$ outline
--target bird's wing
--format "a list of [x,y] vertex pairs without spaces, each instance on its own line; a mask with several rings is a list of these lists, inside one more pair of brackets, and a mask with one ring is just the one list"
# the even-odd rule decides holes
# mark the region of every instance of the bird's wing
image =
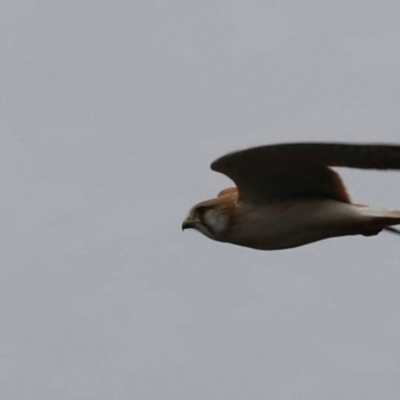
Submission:
[[370,145],[315,143],[292,143],[257,147],[228,154],[216,160],[211,164],[211,168],[228,176],[234,181],[239,190],[239,200],[261,203],[286,199],[313,197],[322,198],[331,198],[350,203],[350,199],[339,175],[328,167],[332,166],[371,169],[400,169],[400,146],[384,145]]

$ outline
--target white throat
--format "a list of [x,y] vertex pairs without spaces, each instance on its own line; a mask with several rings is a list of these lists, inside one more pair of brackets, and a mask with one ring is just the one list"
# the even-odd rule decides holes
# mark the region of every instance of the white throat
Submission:
[[205,235],[214,239],[218,238],[222,233],[226,231],[228,221],[224,213],[222,213],[220,209],[216,208],[211,209],[206,211],[202,219],[203,225],[201,230]]

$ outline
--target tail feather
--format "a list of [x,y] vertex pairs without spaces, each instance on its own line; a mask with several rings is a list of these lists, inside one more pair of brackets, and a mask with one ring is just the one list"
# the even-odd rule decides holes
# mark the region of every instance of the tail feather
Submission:
[[365,227],[365,231],[363,234],[367,236],[374,235],[378,233],[383,230],[400,235],[400,229],[393,228],[393,225],[400,225],[400,211],[388,210],[361,206],[359,209],[364,216],[368,217],[368,222]]
[[390,226],[386,227],[383,229],[385,230],[392,233],[400,235],[400,230],[397,229]]

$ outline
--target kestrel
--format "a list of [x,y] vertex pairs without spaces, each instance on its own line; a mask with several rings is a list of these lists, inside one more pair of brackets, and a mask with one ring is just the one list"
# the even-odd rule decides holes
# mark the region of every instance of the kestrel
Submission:
[[353,203],[339,175],[329,167],[344,167],[381,170],[400,169],[400,146],[384,145],[305,143],[294,143],[262,146],[231,153],[219,158],[211,164],[211,169],[224,174],[233,180],[236,186],[221,191],[216,198],[195,205],[182,225],[182,229],[193,228],[214,240],[262,250],[288,249],[328,238],[360,234],[366,236],[378,235],[383,229],[400,233],[392,226],[400,223],[400,211],[391,211]]

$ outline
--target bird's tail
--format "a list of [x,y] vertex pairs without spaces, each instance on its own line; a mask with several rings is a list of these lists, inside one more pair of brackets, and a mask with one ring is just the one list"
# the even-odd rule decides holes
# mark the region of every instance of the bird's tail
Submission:
[[400,230],[392,227],[393,226],[387,226],[389,227],[385,227],[384,230],[385,230],[392,233],[400,235]]
[[365,233],[362,233],[367,236],[375,235],[381,231],[384,230],[395,233],[400,235],[400,230],[392,227],[396,225],[400,225],[400,211],[379,209],[375,209],[368,207],[360,206],[360,210],[363,215],[367,217],[367,221],[365,227]]

